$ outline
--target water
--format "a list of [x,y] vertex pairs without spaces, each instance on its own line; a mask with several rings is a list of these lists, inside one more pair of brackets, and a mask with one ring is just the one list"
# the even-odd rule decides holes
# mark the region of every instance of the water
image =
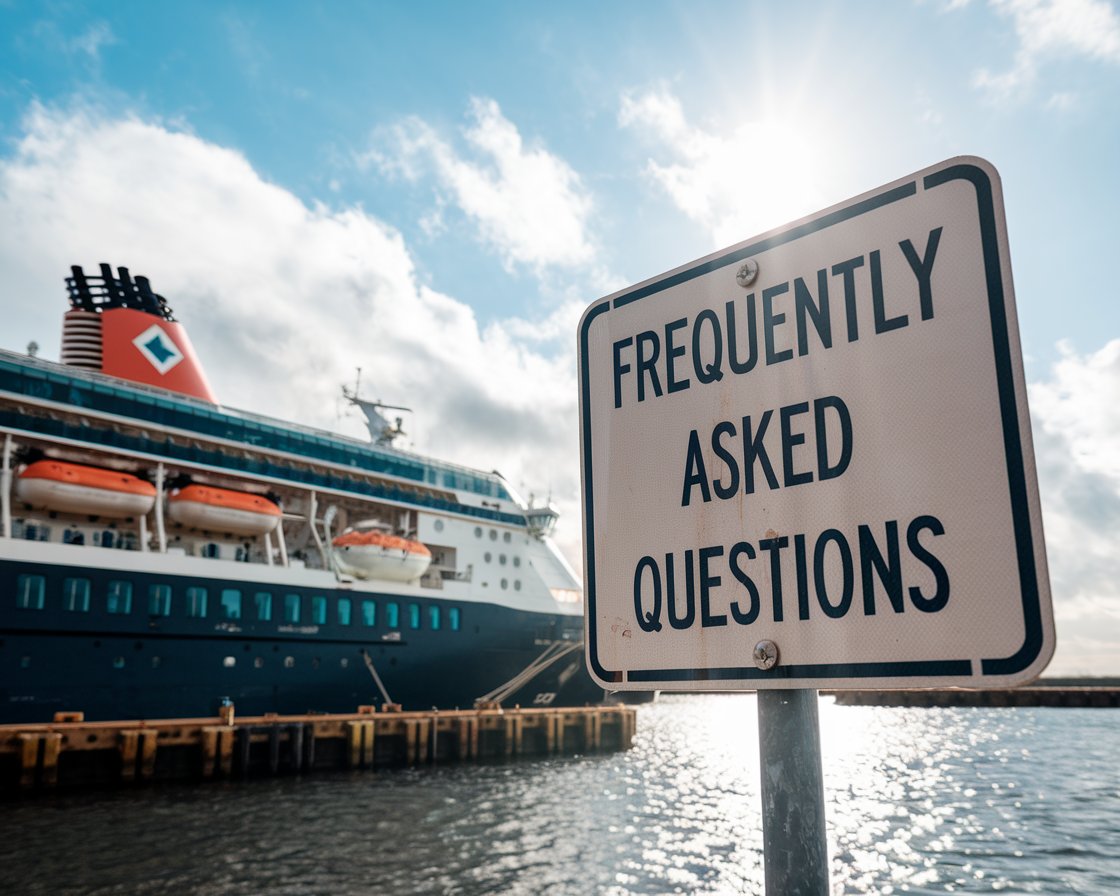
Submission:
[[[487,765],[346,774],[63,796],[0,806],[0,889],[9,894],[485,894],[564,894],[761,893],[763,888],[756,712],[753,696],[664,697],[657,705],[641,707],[635,747],[626,754]],[[826,698],[820,704],[831,872],[835,894],[970,893],[1120,894],[1120,711],[1103,709],[984,709],[839,707]]]

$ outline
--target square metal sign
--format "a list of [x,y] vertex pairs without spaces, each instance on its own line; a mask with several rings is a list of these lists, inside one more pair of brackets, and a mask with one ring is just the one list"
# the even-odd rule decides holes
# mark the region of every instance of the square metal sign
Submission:
[[614,690],[722,690],[778,688],[1004,687],[1032,680],[1054,653],[1054,630],[1034,460],[999,176],[983,159],[960,156],[597,301],[584,312],[578,331],[588,667],[603,687]]

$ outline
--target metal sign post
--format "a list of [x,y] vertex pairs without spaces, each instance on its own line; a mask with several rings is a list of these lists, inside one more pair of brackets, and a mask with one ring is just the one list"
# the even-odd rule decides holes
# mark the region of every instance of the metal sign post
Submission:
[[829,883],[817,692],[810,689],[758,691],[758,709],[764,861],[766,893],[772,896],[829,896]]

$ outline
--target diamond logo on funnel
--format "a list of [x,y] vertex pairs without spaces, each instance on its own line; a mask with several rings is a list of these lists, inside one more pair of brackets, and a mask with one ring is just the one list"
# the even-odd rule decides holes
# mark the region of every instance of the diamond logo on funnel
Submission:
[[183,360],[184,355],[166,333],[157,325],[153,325],[133,339],[133,343],[144,356],[161,375],[165,374]]

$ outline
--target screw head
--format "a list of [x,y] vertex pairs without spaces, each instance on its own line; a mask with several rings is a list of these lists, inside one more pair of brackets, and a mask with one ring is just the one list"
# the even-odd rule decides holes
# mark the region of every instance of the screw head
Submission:
[[762,640],[755,645],[753,652],[753,659],[756,667],[764,671],[767,671],[778,665],[779,653],[777,645],[772,640]]
[[758,263],[752,259],[747,259],[739,268],[736,275],[736,279],[739,285],[743,287],[747,287],[751,285],[757,277],[758,271]]

